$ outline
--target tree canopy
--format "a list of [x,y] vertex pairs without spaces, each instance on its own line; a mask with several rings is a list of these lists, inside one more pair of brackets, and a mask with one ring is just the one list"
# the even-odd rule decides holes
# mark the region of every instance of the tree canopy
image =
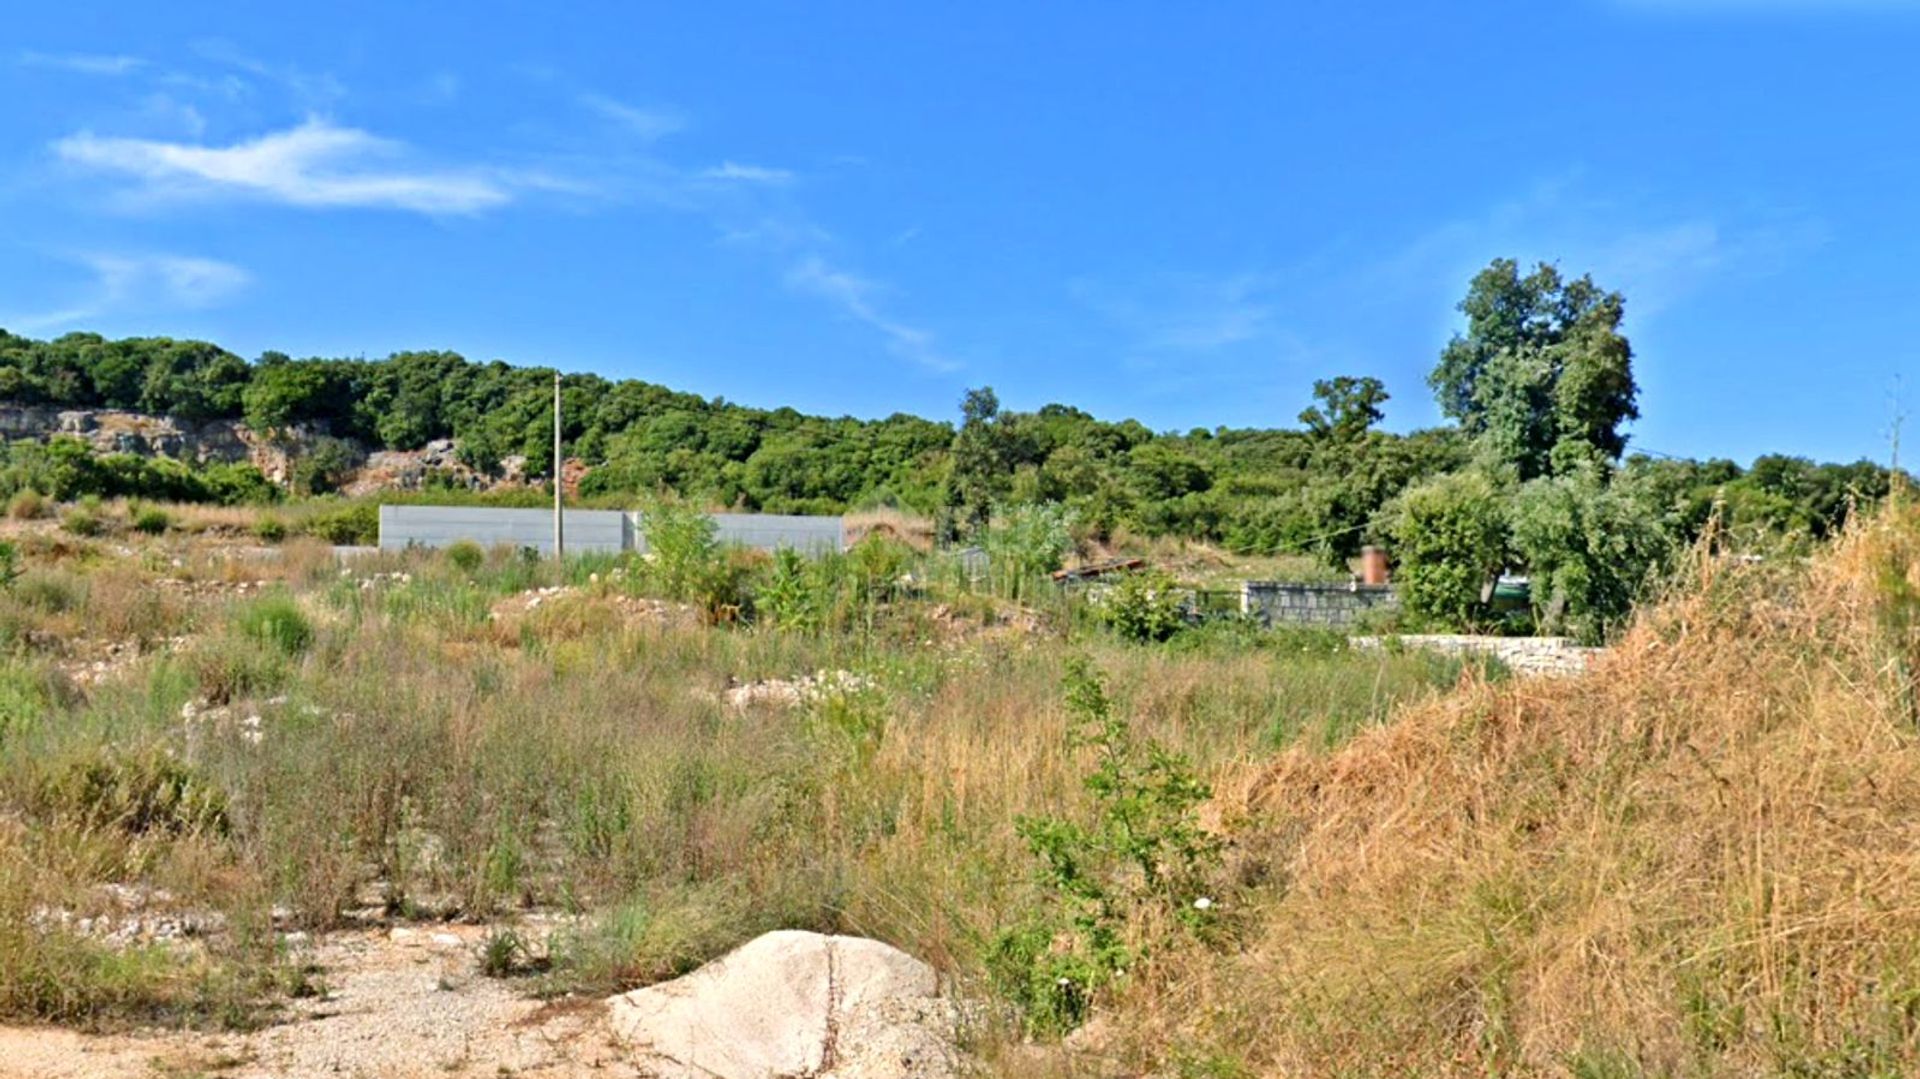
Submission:
[[1497,259],[1474,278],[1460,307],[1468,321],[1466,332],[1449,342],[1429,379],[1443,411],[1496,462],[1515,469],[1520,480],[1567,473],[1588,463],[1618,460],[1627,443],[1620,426],[1639,416],[1630,345],[1620,331],[1625,301],[1619,293],[1603,291],[1586,275],[1566,281],[1554,266],[1543,263],[1523,277],[1515,260]]

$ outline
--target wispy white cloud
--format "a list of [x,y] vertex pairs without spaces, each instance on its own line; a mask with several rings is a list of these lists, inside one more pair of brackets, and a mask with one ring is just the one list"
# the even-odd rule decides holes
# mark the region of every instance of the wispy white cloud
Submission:
[[726,161],[720,165],[704,169],[698,174],[703,179],[721,181],[773,185],[783,185],[792,182],[797,176],[791,170]]
[[22,66],[52,69],[93,76],[122,76],[131,74],[147,64],[143,58],[127,55],[79,53],[50,53],[27,51],[19,54],[17,60]]
[[1496,257],[1553,262],[1572,274],[1590,273],[1604,287],[1623,291],[1634,318],[1648,319],[1721,280],[1760,277],[1781,271],[1790,261],[1826,243],[1827,229],[1819,220],[1779,207],[1732,200],[1707,212],[1658,211],[1642,203],[1593,195],[1577,172],[1544,180],[1518,196],[1496,203],[1481,214],[1465,216],[1434,227],[1367,268],[1359,292],[1400,284],[1426,291],[1442,287],[1457,295],[1474,272]]
[[237,265],[209,258],[161,254],[85,253],[67,257],[92,273],[91,282],[77,301],[55,310],[17,315],[6,320],[18,331],[38,333],[79,325],[102,317],[200,309],[219,305],[251,283],[251,275]]
[[878,331],[894,354],[931,371],[948,373],[959,369],[960,365],[940,352],[931,333],[892,318],[879,309],[873,298],[877,288],[875,283],[838,268],[818,256],[808,256],[793,266],[787,276],[787,282],[793,288],[831,302],[847,316]]
[[1144,353],[1205,353],[1275,336],[1277,309],[1274,280],[1266,274],[1246,273],[1221,276],[1163,273],[1125,284],[1080,279],[1068,283],[1069,293],[1114,324],[1130,337],[1129,348]]
[[156,92],[145,96],[140,102],[139,115],[161,126],[179,129],[196,138],[202,136],[207,129],[208,123],[204,113],[194,104],[181,100],[170,94]]
[[644,140],[652,141],[675,133],[687,127],[687,119],[679,111],[667,108],[636,106],[596,92],[585,92],[578,95],[578,101],[585,108]]
[[58,140],[53,149],[62,160],[80,166],[129,176],[141,182],[147,196],[239,195],[313,208],[376,207],[436,214],[466,214],[503,204],[513,197],[509,185],[481,171],[413,168],[387,162],[403,155],[403,144],[313,117],[296,127],[227,146],[208,146],[143,139],[102,137],[84,132]]
[[[258,79],[281,85],[304,109],[323,109],[347,96],[347,89],[340,80],[329,72],[316,72],[291,65],[270,63],[259,59],[224,39],[215,38],[196,41],[192,45],[193,51],[205,60],[232,68]],[[252,90],[245,80],[228,79],[230,88],[237,83],[242,91]]]

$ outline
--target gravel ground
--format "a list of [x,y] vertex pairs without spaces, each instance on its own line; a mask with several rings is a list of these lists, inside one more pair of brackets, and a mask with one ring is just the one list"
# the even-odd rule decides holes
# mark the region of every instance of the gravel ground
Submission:
[[329,992],[319,999],[296,1002],[283,1023],[248,1034],[197,1034],[162,1031],[90,1036],[52,1028],[0,1027],[0,1079],[333,1079],[412,1079],[425,1076],[632,1079],[640,1077],[610,1040],[602,1001],[540,1002],[527,999],[523,984],[480,976],[475,963],[483,926],[429,925],[332,934],[316,945],[314,957]]

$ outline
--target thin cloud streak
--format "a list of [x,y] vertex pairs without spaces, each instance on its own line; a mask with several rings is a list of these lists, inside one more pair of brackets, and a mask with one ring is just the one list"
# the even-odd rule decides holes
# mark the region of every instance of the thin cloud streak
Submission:
[[1069,293],[1129,335],[1129,348],[1144,355],[1201,354],[1275,338],[1277,309],[1273,296],[1275,283],[1268,275],[1245,273],[1218,277],[1189,274],[1160,274],[1123,288],[1084,279],[1068,282]]
[[721,181],[771,185],[784,185],[796,180],[796,174],[790,170],[725,161],[720,165],[702,170],[699,175],[704,179]]
[[146,65],[144,58],[126,55],[90,54],[81,53],[53,54],[28,51],[19,54],[18,61],[23,66],[61,70],[86,75],[114,77],[128,75]]
[[670,109],[635,106],[600,93],[584,92],[577,97],[582,106],[647,141],[657,140],[685,129],[688,121],[680,112]]
[[250,273],[238,266],[214,259],[189,256],[114,253],[90,253],[70,257],[91,271],[94,279],[88,295],[75,304],[60,310],[18,316],[8,320],[16,330],[34,333],[69,327],[99,318],[119,314],[201,309],[218,305],[244,289],[253,281]]
[[59,158],[75,165],[130,176],[145,183],[145,193],[153,196],[238,194],[309,208],[390,208],[432,214],[469,214],[506,203],[513,197],[506,185],[481,173],[383,168],[372,160],[397,156],[404,147],[396,142],[313,118],[294,128],[223,147],[127,138],[106,138],[84,132],[61,139],[52,147]]
[[833,266],[818,256],[808,256],[792,267],[786,281],[793,288],[829,301],[839,307],[845,315],[878,331],[895,354],[931,371],[950,374],[961,366],[938,351],[932,333],[898,321],[884,314],[873,302],[874,283]]

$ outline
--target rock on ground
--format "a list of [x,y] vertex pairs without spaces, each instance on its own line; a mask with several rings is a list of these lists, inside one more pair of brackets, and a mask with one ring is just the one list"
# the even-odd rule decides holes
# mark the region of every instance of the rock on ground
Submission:
[[763,935],[685,977],[612,998],[609,1018],[615,1038],[634,1053],[632,1062],[663,1079],[774,1079],[804,1076],[825,1079],[949,1079],[958,1073],[954,1036],[958,1013],[941,994],[935,971],[918,960],[877,940],[780,930]]

